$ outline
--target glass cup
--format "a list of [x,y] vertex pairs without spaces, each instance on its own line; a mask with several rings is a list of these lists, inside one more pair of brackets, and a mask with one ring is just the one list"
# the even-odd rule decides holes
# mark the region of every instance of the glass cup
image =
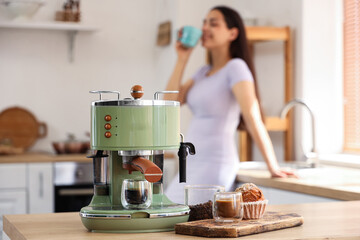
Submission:
[[216,185],[187,185],[184,187],[185,191],[185,204],[189,206],[190,210],[189,217],[189,221],[193,221],[205,219],[212,219],[213,217],[212,210],[213,206],[214,194],[220,192],[224,192],[225,190],[224,186]]
[[143,209],[147,208],[151,205],[152,197],[152,192],[151,183],[145,180],[125,179],[124,179],[122,184],[122,188],[121,201],[123,207],[127,209]]
[[202,35],[202,31],[199,29],[195,27],[191,26],[184,26],[181,31],[180,36],[178,39],[184,47],[189,48],[195,47]]
[[242,196],[241,192],[222,192],[218,193],[215,193],[214,197],[213,212],[213,216],[216,222],[233,222],[241,220],[243,217],[243,211]]
[[216,185],[187,185],[184,187],[185,193],[185,205],[194,205],[208,202],[209,201],[213,201],[214,197],[214,194],[219,192],[223,192],[225,191],[225,187],[224,186]]

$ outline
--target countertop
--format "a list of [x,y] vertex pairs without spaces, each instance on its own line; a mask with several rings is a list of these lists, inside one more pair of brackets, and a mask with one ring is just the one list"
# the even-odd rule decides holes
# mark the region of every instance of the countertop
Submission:
[[12,155],[4,155],[0,156],[0,164],[3,163],[35,163],[54,162],[92,162],[92,159],[86,158],[86,154],[65,154],[59,155],[48,153],[35,152],[33,153],[28,153]]
[[[360,201],[346,201],[342,202],[336,202],[308,204],[280,205],[269,205],[267,210],[286,212],[294,212],[304,216],[304,223],[302,226],[286,229],[242,237],[244,239],[284,239],[288,240],[293,239],[360,239]],[[28,240],[57,239],[96,240],[119,239],[124,240],[129,239],[133,240],[140,239],[154,240],[183,239],[201,239],[201,237],[188,236],[175,234],[174,232],[144,233],[121,234],[107,233],[94,233],[88,232],[82,224],[78,212],[71,213],[34,214],[26,215],[4,215],[4,232],[13,240]]]
[[[88,155],[84,154],[60,154],[60,155],[48,153],[38,152],[30,152],[28,153],[12,155],[1,155],[0,158],[0,164],[5,163],[29,163],[60,162],[80,162],[91,163],[92,159],[85,157]],[[175,153],[167,152],[163,155],[165,159],[173,159],[176,157]]]
[[243,169],[238,171],[237,180],[239,182],[251,182],[257,185],[290,191],[308,194],[340,200],[346,200],[350,201],[355,200],[360,200],[360,169],[347,168],[328,166],[323,166],[319,168],[315,168],[301,169],[297,170],[300,177],[299,179],[293,178],[271,178],[270,173],[266,170]]

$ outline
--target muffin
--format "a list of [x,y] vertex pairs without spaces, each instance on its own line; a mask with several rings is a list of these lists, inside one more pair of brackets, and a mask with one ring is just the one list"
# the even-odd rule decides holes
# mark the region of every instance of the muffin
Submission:
[[268,200],[266,200],[262,191],[255,184],[251,183],[245,183],[235,190],[237,192],[241,192],[242,194],[244,209],[244,214],[243,219],[258,219],[262,217],[264,215],[266,207]]

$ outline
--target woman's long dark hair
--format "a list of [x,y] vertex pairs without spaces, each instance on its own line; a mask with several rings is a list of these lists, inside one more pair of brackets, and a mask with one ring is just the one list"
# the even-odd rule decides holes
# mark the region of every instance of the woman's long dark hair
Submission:
[[[260,104],[260,100],[257,88],[256,77],[254,65],[253,61],[248,44],[246,33],[243,21],[238,12],[228,7],[224,6],[216,6],[211,10],[217,10],[221,12],[224,17],[226,24],[229,29],[234,28],[234,27],[238,29],[238,35],[236,39],[231,42],[230,48],[230,52],[231,58],[240,58],[245,61],[249,68],[253,76],[256,96],[258,99],[262,116],[262,109]],[[242,114],[240,114],[240,119],[238,127],[238,130],[245,130],[246,126]],[[211,54],[209,56],[209,63],[212,64]]]

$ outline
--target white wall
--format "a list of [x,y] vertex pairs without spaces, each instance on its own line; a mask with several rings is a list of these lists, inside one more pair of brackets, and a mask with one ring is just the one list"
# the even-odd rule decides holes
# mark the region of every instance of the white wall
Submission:
[[[82,2],[83,23],[99,26],[99,32],[91,34],[79,33],[76,40],[75,63],[69,63],[67,53],[67,37],[64,32],[52,31],[11,29],[11,30],[0,29],[0,110],[15,105],[24,107],[33,112],[39,120],[47,123],[49,128],[49,136],[45,139],[39,140],[32,150],[43,150],[52,151],[51,142],[55,140],[64,140],[68,132],[75,133],[80,140],[85,138],[85,132],[89,131],[90,101],[99,97],[88,94],[88,90],[120,90],[123,97],[129,96],[130,87],[135,84],[142,84],[146,90],[145,97],[150,98],[157,87],[153,85],[155,73],[154,56],[154,49],[156,37],[156,20],[154,16],[155,8],[153,1],[136,0],[128,1],[111,0],[105,1],[87,0]],[[54,12],[61,4],[63,0],[48,0],[43,8],[39,11],[34,20],[43,21],[52,20]]]
[[[89,90],[99,89],[106,90],[120,90],[123,97],[129,96],[128,90],[136,83],[142,84],[146,92],[145,97],[150,99],[155,90],[164,89],[176,60],[174,44],[177,29],[186,24],[201,27],[203,18],[212,7],[221,4],[227,5],[236,9],[245,17],[254,17],[260,19],[262,24],[281,26],[289,25],[292,29],[294,38],[294,65],[295,97],[303,98],[314,110],[318,122],[317,131],[319,151],[326,153],[340,151],[342,142],[341,37],[342,1],[338,0],[205,0],[135,0],[131,1],[119,0],[98,1],[94,0],[82,1],[83,23],[99,26],[99,32],[89,34],[79,33],[76,40],[75,63],[69,63],[67,53],[67,37],[65,32],[33,30],[8,30],[0,29],[0,110],[10,106],[18,105],[30,109],[40,121],[45,121],[49,127],[49,137],[38,141],[33,150],[51,150],[51,144],[53,140],[65,139],[66,133],[71,132],[76,134],[78,138],[85,138],[84,133],[89,130],[89,111],[90,101],[98,97],[87,94]],[[283,104],[283,45],[279,42],[255,44],[255,61],[263,107],[267,115],[278,115]],[[295,135],[297,159],[301,157],[301,145],[308,147],[310,140],[310,131],[305,114],[298,111]],[[158,24],[169,19],[173,25],[172,42],[171,46],[159,47],[155,45]],[[198,45],[193,53],[184,75],[186,80],[205,62],[205,51]],[[49,0],[33,20],[42,21],[52,20],[54,11],[60,8],[63,0]],[[271,134],[278,159],[283,159],[283,150],[282,133]],[[191,116],[189,110],[185,107],[182,111],[182,130],[185,134]],[[260,154],[255,150],[255,159],[261,159]],[[0,21],[5,18],[0,11]]]
[[[343,18],[342,14],[343,6],[343,1],[337,0],[316,0],[318,1],[305,0],[303,3],[302,30],[303,28],[302,43],[302,69],[301,88],[302,96],[313,108],[317,122],[316,129],[318,151],[321,153],[337,153],[342,151],[343,143],[343,89],[342,80],[343,76],[342,69],[343,65],[342,50],[343,28],[342,30]],[[309,120],[304,113],[301,119],[303,124],[301,126],[302,132],[301,136],[304,147],[309,146],[310,132]]]

